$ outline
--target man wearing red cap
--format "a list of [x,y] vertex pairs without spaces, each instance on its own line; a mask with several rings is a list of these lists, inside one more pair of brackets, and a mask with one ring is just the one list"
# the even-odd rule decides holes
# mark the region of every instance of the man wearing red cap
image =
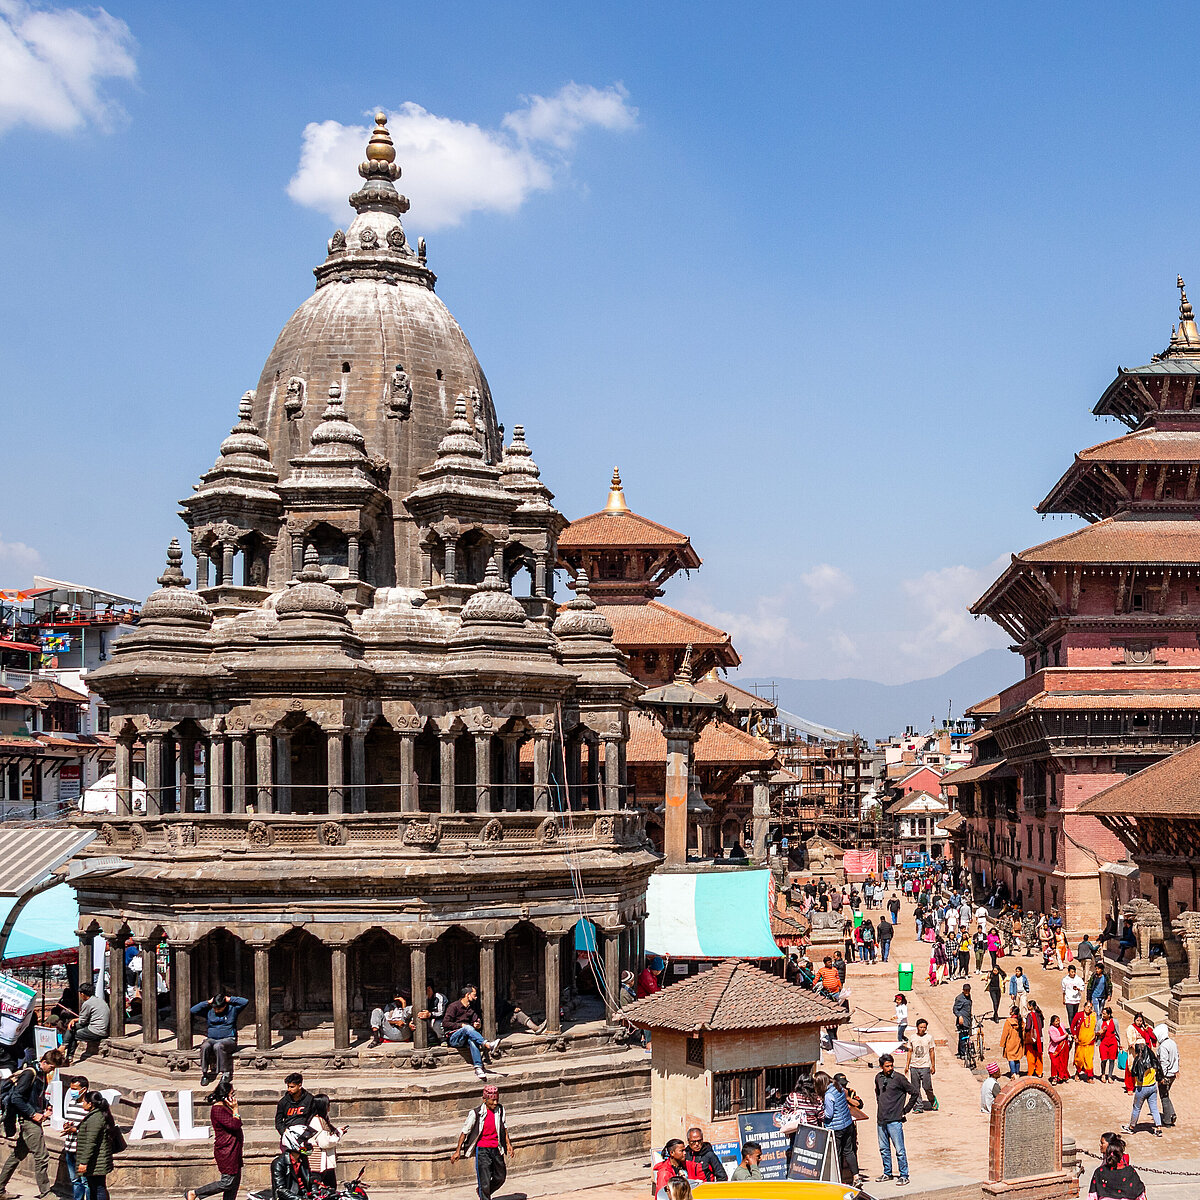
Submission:
[[507,1175],[506,1156],[511,1158],[514,1152],[507,1130],[504,1109],[499,1100],[498,1088],[489,1084],[482,1091],[483,1104],[469,1113],[459,1136],[456,1148],[451,1157],[452,1163],[474,1152],[478,1200],[489,1200],[495,1191],[504,1184]]

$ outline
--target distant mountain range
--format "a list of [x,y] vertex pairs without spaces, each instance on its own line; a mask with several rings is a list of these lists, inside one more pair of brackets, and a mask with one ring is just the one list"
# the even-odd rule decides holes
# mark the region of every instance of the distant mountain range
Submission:
[[928,730],[932,720],[943,721],[948,713],[960,717],[964,709],[1020,679],[1022,664],[1018,656],[1005,649],[992,649],[968,659],[939,676],[892,685],[861,679],[802,679],[782,678],[732,681],[745,688],[754,683],[775,683],[780,707],[800,717],[847,732],[856,732],[870,740],[901,732],[909,725]]

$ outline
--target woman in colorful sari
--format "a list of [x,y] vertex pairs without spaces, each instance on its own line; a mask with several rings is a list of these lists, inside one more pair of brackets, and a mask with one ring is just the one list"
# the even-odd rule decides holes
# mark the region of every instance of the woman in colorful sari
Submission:
[[1046,1030],[1048,1047],[1050,1051],[1050,1084],[1058,1084],[1065,1082],[1069,1076],[1070,1069],[1069,1062],[1070,1036],[1062,1026],[1058,1015],[1054,1014],[1050,1019],[1050,1023]]
[[1097,1022],[1093,1006],[1088,1001],[1077,1014],[1071,1030],[1075,1043],[1074,1065],[1077,1079],[1086,1082],[1091,1082],[1094,1076],[1094,1062]]
[[1132,1065],[1139,1045],[1144,1043],[1154,1050],[1157,1044],[1157,1038],[1150,1023],[1143,1013],[1137,1012],[1134,1016],[1131,1024],[1126,1031],[1126,1046],[1127,1058],[1125,1070],[1125,1091],[1132,1095],[1135,1089]]

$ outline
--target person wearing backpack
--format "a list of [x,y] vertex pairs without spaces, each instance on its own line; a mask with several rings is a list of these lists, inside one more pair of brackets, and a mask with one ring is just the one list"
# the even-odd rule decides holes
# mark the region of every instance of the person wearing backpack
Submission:
[[87,1182],[89,1200],[109,1200],[107,1177],[112,1172],[115,1154],[124,1147],[124,1139],[117,1129],[107,1100],[98,1091],[90,1091],[82,1098],[86,1114],[78,1129],[76,1159],[78,1172]]
[[12,1151],[0,1172],[0,1200],[6,1200],[11,1194],[6,1191],[6,1186],[21,1163],[28,1156],[33,1155],[39,1199],[53,1194],[48,1172],[48,1150],[43,1134],[43,1124],[50,1116],[47,1087],[55,1071],[65,1065],[66,1059],[62,1051],[55,1049],[44,1054],[36,1067],[25,1068],[0,1084],[0,1111],[6,1136],[17,1135]]

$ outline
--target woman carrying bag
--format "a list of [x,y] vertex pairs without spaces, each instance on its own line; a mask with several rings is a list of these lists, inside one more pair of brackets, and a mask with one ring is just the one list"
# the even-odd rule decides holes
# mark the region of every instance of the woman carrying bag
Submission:
[[78,1126],[76,1158],[78,1174],[86,1180],[89,1200],[109,1200],[107,1178],[114,1166],[114,1155],[125,1149],[126,1143],[112,1116],[107,1100],[97,1090],[85,1093],[82,1102],[86,1115]]

